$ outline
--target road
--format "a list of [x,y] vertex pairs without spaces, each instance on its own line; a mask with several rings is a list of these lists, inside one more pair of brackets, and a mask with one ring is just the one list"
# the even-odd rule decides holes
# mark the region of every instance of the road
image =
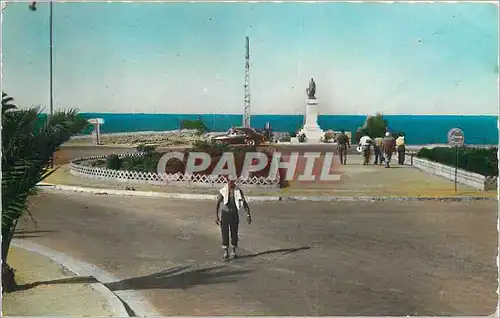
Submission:
[[437,315],[485,315],[493,313],[496,307],[497,203],[492,201],[465,203],[414,202],[340,203],[252,203],[254,222],[250,225],[242,224],[241,258],[228,263],[222,262],[219,231],[214,222],[214,202],[186,201],[50,192],[46,192],[32,198],[29,209],[39,224],[36,229],[28,218],[20,223],[18,238],[25,238],[99,266],[124,280],[107,285],[112,290],[133,289],[139,291],[164,315]]

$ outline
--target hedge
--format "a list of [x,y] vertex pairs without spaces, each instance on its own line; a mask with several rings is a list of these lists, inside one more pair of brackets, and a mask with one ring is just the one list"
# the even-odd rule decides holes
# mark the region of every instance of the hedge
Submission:
[[[497,156],[498,148],[477,148],[465,146],[458,148],[458,166],[459,168],[467,171],[477,173],[486,176],[498,176],[498,158]],[[428,159],[432,161],[451,166],[455,166],[456,160],[455,148],[443,147],[437,147],[431,149],[423,148],[417,153],[417,157]]]
[[[221,143],[215,143],[208,141],[199,141],[194,143],[192,147],[183,153],[196,152],[204,152],[209,154],[212,160],[210,166],[203,171],[193,173],[197,174],[210,175],[224,152],[232,152],[234,155],[237,175],[240,176],[242,171],[245,155],[248,152],[253,152],[257,151],[255,147],[249,146],[236,147]],[[120,158],[116,155],[108,155],[106,162],[107,169],[147,172],[157,172],[157,165],[163,154],[150,149],[140,156],[128,156]],[[183,161],[175,159],[169,160],[165,173],[185,173],[185,169],[187,161],[187,155]],[[268,175],[271,166],[272,150],[264,151],[268,159],[268,162],[265,168],[257,172],[250,172],[250,177],[259,177]],[[279,167],[278,172],[280,176],[280,186],[284,187],[288,185],[285,179],[285,169]]]

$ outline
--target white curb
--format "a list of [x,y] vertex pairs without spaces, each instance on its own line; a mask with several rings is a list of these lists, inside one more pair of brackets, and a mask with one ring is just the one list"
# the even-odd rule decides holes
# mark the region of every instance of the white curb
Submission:
[[103,284],[120,281],[120,279],[100,268],[92,264],[74,259],[66,254],[62,253],[26,240],[15,239],[11,242],[13,246],[46,256],[75,274],[81,276],[90,276],[95,278],[100,283],[91,284],[93,288],[100,292],[108,300],[109,304],[113,311],[115,317],[130,317],[122,302],[126,303],[138,317],[144,317],[161,316],[158,313],[143,296],[134,291],[118,291],[112,292]]
[[162,198],[183,199],[206,200],[215,200],[218,195],[202,194],[180,193],[171,193],[159,192],[143,191],[121,190],[110,189],[106,189],[83,187],[62,185],[58,185],[43,183],[39,183],[38,186],[44,189],[49,189],[65,191],[69,191],[87,193],[102,195],[136,196],[141,197],[157,197]]
[[[497,197],[473,196],[467,196],[457,197],[453,196],[447,197],[411,197],[389,196],[249,196],[245,198],[250,202],[288,201],[289,202],[299,201],[306,202],[356,202],[389,201],[466,201],[489,200],[497,200]],[[109,195],[163,198],[193,200],[216,200],[217,196],[216,194],[171,193],[161,192],[136,191],[126,190],[102,189],[94,188],[41,183],[37,185],[43,189],[89,193],[99,195]]]

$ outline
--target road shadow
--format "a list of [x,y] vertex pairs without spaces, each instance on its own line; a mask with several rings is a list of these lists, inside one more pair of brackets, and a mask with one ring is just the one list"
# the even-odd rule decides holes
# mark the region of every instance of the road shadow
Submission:
[[299,251],[306,250],[310,249],[312,247],[307,246],[303,246],[305,247],[294,248],[282,249],[269,250],[252,254],[242,255],[238,257],[239,259],[250,258],[265,255],[271,254],[282,253],[282,255],[285,255],[297,252]]
[[97,279],[91,276],[79,276],[77,277],[72,277],[53,280],[45,281],[39,281],[32,283],[20,285],[17,285],[14,290],[15,291],[21,291],[28,290],[35,287],[43,285],[69,284],[87,284],[98,283]]
[[232,270],[225,266],[217,266],[192,270],[187,270],[191,266],[177,266],[167,270],[149,275],[127,279],[116,282],[104,284],[112,291],[127,290],[158,289],[187,289],[199,285],[211,285],[235,282],[242,279],[244,275],[251,272],[251,270]]
[[13,238],[20,239],[25,239],[42,237],[44,235],[40,235],[38,234],[49,233],[56,233],[60,231],[54,230],[18,230],[14,232]]

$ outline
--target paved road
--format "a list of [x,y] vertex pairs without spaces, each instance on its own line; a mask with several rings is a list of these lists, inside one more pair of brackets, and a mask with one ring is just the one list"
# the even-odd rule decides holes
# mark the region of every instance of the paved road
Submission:
[[242,226],[242,258],[229,263],[222,263],[218,228],[214,224],[213,202],[181,201],[52,192],[39,195],[31,201],[31,212],[39,223],[36,231],[28,219],[19,226],[26,238],[102,267],[124,280],[108,285],[113,290],[133,289],[142,292],[163,315],[332,315],[484,315],[493,313],[496,306],[497,202],[453,203],[392,202],[370,203],[253,203],[254,224]]

